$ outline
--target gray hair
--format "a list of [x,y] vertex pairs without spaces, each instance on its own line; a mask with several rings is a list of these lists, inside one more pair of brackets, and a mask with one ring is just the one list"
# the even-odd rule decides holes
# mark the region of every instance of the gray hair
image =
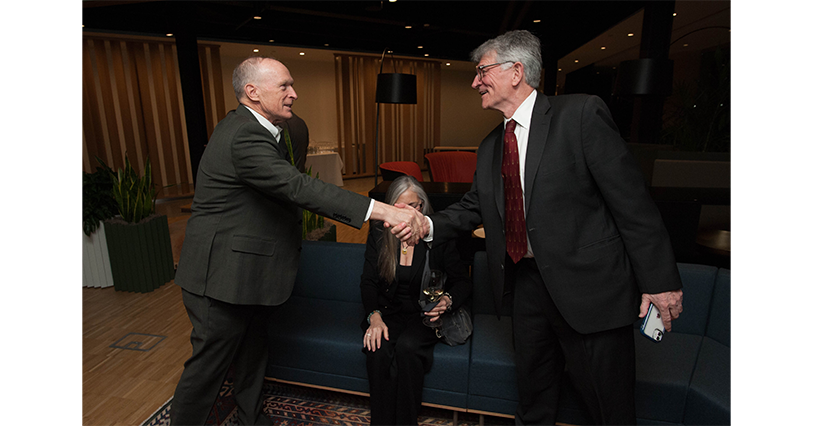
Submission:
[[277,61],[275,58],[262,56],[253,56],[242,61],[234,70],[232,78],[233,89],[238,101],[242,99],[245,94],[244,89],[247,84],[256,83],[260,81],[261,75],[264,71],[261,65],[263,60],[269,59]]
[[[394,205],[400,196],[408,190],[414,192],[422,204],[421,213],[425,215],[431,214],[433,211],[427,195],[420,183],[412,176],[405,175],[397,178],[393,181],[385,195],[385,201],[387,204]],[[395,269],[398,262],[400,240],[391,233],[385,230],[382,234],[381,248],[378,261],[379,275],[387,282],[391,282],[395,280]]]
[[539,87],[542,67],[541,44],[538,38],[527,30],[517,30],[508,32],[492,39],[488,40],[482,44],[471,53],[471,60],[475,62],[479,62],[481,58],[491,52],[495,53],[495,61],[499,63],[506,62],[519,62],[523,64],[525,71],[525,82],[535,89]]

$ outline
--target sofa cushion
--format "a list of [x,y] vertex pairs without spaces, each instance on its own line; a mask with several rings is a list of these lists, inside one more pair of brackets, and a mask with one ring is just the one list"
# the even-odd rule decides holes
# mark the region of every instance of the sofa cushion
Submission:
[[639,419],[648,419],[680,424],[684,416],[684,409],[689,386],[703,337],[691,334],[672,332],[665,335],[662,341],[655,343],[644,337],[636,329],[635,334],[636,360],[636,388],[635,392],[636,414]]
[[[364,263],[365,244],[360,244],[314,241],[303,241],[299,267],[293,291],[293,295],[302,297],[360,303],[361,299],[359,287]],[[363,317],[359,316],[355,319],[357,324]]]
[[705,334],[711,299],[717,273],[717,268],[713,266],[679,263],[678,268],[683,286],[683,302],[684,310],[680,315],[678,319],[674,321],[672,331],[680,333],[688,333],[700,336]]
[[319,372],[366,379],[365,356],[362,352],[362,331],[358,325],[364,316],[363,307],[359,301],[355,303],[291,296],[274,314],[268,326],[270,343],[269,363],[283,367],[298,368]]
[[475,316],[473,328],[471,356],[471,364],[468,389],[470,409],[495,412],[506,414],[514,414],[518,400],[512,336],[512,323],[510,317],[502,317],[499,321],[495,315],[488,315],[480,314]]
[[726,269],[720,269],[718,273],[710,312],[706,336],[711,338],[724,345],[730,347],[730,329],[731,325],[730,294],[730,270]]
[[715,425],[731,424],[730,401],[730,348],[706,336],[703,340],[694,373],[692,377],[685,410],[684,424],[692,424]]

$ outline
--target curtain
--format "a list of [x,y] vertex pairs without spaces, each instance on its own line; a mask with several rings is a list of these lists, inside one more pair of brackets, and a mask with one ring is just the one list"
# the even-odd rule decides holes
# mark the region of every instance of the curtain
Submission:
[[[152,166],[152,172],[159,198],[191,194],[193,181],[175,44],[168,41],[150,41],[91,36],[84,36],[83,44],[83,170],[92,173],[98,165],[96,155],[114,170],[124,166],[125,154],[137,172],[141,173],[148,157]],[[225,116],[219,46],[199,45],[199,53],[207,126],[210,135],[215,125]]]
[[[424,154],[431,151],[440,139],[440,64],[435,61],[412,59],[399,59],[385,58],[383,73],[397,72],[417,75],[417,105],[380,104],[379,144],[378,163],[393,161],[415,161],[425,170]],[[335,54],[335,63],[339,138],[338,145],[345,167],[344,177],[374,176],[375,168],[375,146],[376,112],[375,93],[377,75],[381,67],[381,58],[372,56]]]

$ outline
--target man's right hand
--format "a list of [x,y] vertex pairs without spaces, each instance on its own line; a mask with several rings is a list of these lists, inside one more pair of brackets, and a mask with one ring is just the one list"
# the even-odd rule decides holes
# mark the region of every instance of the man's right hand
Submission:
[[414,245],[428,232],[428,223],[426,217],[419,211],[405,204],[397,204],[393,206],[376,201],[370,219],[383,220],[385,227],[390,227],[393,234],[402,241],[410,243]]

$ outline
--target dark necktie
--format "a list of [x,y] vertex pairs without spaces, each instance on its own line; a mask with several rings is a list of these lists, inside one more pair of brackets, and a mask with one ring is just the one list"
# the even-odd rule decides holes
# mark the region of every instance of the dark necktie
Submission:
[[505,224],[506,246],[507,252],[515,264],[524,256],[527,251],[526,229],[521,182],[520,178],[518,145],[514,132],[516,125],[515,120],[510,120],[505,127],[503,161],[501,171],[504,184],[505,206]]

